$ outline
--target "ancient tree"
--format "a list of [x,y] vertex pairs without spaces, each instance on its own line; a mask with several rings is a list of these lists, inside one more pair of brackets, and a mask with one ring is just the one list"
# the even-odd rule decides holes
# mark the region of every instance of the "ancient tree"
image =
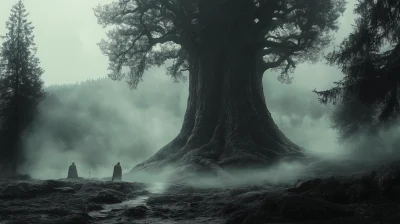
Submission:
[[34,119],[37,112],[37,108],[39,103],[44,96],[43,85],[41,78],[43,71],[39,66],[39,59],[35,56],[36,50],[34,42],[33,27],[31,23],[27,20],[27,12],[22,1],[20,0],[12,7],[9,19],[6,24],[7,32],[2,38],[3,42],[0,53],[0,153],[0,174],[14,175],[17,170],[17,165],[23,160],[22,153],[22,139],[23,135]]
[[344,8],[345,2],[340,0],[147,0],[120,0],[94,9],[100,24],[109,28],[108,38],[100,43],[101,50],[109,57],[110,78],[120,80],[125,77],[134,89],[140,81],[146,69],[152,66],[159,66],[166,62],[169,66],[167,70],[168,74],[177,79],[185,76],[184,71],[188,71],[189,87],[189,94],[186,112],[180,132],[174,139],[146,161],[140,164],[135,168],[153,168],[173,164],[195,168],[223,168],[267,165],[279,158],[302,154],[301,148],[289,140],[279,129],[272,119],[267,107],[263,93],[262,79],[266,70],[277,69],[281,71],[280,82],[290,82],[289,74],[298,63],[317,60],[320,50],[331,41],[331,32],[338,29],[337,20]]

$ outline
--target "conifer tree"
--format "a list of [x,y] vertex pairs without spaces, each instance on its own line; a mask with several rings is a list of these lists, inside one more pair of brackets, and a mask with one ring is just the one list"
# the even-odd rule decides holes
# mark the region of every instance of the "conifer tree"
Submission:
[[7,33],[1,37],[3,41],[0,52],[0,145],[0,173],[5,174],[15,174],[17,171],[17,165],[22,162],[22,137],[25,132],[34,119],[37,112],[38,104],[45,95],[41,78],[44,71],[39,65],[39,60],[36,56],[36,50],[32,23],[27,20],[28,13],[24,5],[22,0],[20,0],[12,7],[9,19],[6,23]]
[[377,107],[377,112],[370,115],[375,115],[378,122],[383,121],[393,121],[393,119],[398,118],[400,113],[400,80],[399,76],[400,68],[400,1],[392,0],[379,0],[375,1],[367,0],[358,0],[354,13],[359,16],[354,30],[341,44],[338,49],[330,53],[327,57],[330,64],[339,66],[345,76],[341,81],[337,82],[335,87],[329,90],[323,91],[314,91],[319,95],[321,103],[338,102],[345,104],[351,104],[355,101],[359,101],[371,109]]

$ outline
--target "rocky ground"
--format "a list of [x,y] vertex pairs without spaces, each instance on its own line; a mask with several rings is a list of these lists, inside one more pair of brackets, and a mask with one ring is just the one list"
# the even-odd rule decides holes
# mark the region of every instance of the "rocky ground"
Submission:
[[170,185],[161,192],[157,184],[147,185],[139,183],[117,182],[86,180],[69,181],[65,180],[48,180],[44,181],[32,180],[0,180],[0,223],[28,223],[75,224],[98,223],[186,223],[190,224],[203,223],[249,224],[270,223],[400,223],[400,162],[395,162],[375,170],[345,177],[328,177],[319,179],[299,180],[296,184],[289,186],[274,186],[266,184],[226,188],[197,188],[181,184]]

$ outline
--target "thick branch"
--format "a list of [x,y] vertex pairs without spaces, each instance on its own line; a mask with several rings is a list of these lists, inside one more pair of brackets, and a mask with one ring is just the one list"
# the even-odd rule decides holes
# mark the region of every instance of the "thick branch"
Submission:
[[286,73],[290,68],[291,67],[295,68],[295,64],[294,61],[289,57],[294,53],[291,51],[289,51],[285,53],[280,55],[277,60],[269,62],[264,61],[264,63],[262,67],[263,71],[267,71],[266,70],[275,68],[279,66],[284,62],[286,61],[287,62],[287,66],[285,68],[283,72]]

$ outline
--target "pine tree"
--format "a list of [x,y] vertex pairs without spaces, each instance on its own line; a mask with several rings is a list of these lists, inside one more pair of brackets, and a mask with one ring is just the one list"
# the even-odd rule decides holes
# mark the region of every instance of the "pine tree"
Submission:
[[10,16],[6,24],[7,33],[1,37],[3,41],[0,53],[0,145],[0,160],[1,168],[0,173],[7,174],[15,174],[17,170],[17,165],[22,162],[22,137],[37,113],[38,105],[41,100],[45,95],[41,78],[44,71],[39,66],[39,60],[36,56],[36,49],[34,41],[33,26],[27,19],[28,14],[22,0],[20,0],[12,7]]
[[338,49],[328,54],[327,59],[330,64],[339,66],[344,74],[344,78],[333,88],[325,91],[314,91],[319,95],[321,103],[329,103],[327,102],[350,104],[355,101],[359,101],[371,109],[372,108],[378,107],[377,113],[371,113],[371,115],[376,115],[378,122],[385,121],[393,122],[395,119],[400,117],[400,75],[400,1],[394,0],[380,0],[376,1],[366,0],[359,0],[354,11],[358,16],[355,28],[352,32],[341,44]]

